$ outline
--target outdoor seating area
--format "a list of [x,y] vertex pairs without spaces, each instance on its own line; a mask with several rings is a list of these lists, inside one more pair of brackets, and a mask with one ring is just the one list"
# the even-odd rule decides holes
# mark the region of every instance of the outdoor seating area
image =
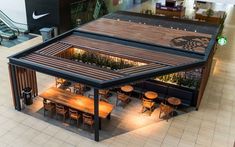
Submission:
[[[100,139],[102,140],[128,132],[132,130],[146,126],[159,121],[168,121],[173,115],[174,107],[169,103],[160,103],[155,99],[158,99],[158,93],[153,91],[148,91],[143,94],[141,98],[133,96],[133,92],[136,86],[132,85],[125,85],[118,88],[108,89],[99,91],[99,121]],[[57,78],[64,82],[59,85],[57,80],[54,86],[48,89],[35,98],[33,104],[27,106],[21,111],[36,118],[44,120],[47,122],[81,135],[88,138],[93,139],[94,127],[94,105],[94,101],[93,88],[90,87],[85,90],[83,94],[73,92],[74,83],[65,79]],[[181,108],[177,111],[179,116],[180,115],[185,113],[185,111],[191,111],[190,108]],[[141,123],[135,121],[144,119]],[[65,89],[72,89],[70,91]],[[77,86],[80,83],[76,83]]]
[[[219,31],[219,26],[215,25],[207,24],[208,26],[203,25],[198,22],[185,21],[179,22],[182,28],[178,29],[173,29],[152,24],[159,18],[154,16],[148,17],[142,14],[118,12],[114,14],[104,17],[84,25],[78,28],[30,49],[9,57],[9,70],[13,92],[12,92],[15,109],[51,123],[97,141],[104,139],[142,127],[158,121],[164,121],[188,111],[195,110],[199,108],[203,93],[209,76],[212,59],[215,48],[217,35]],[[42,91],[38,88],[36,72],[51,76],[55,81],[52,86],[48,86]],[[185,47],[195,39],[201,37],[203,42],[202,46]],[[176,39],[178,43],[185,36],[191,38],[182,42],[185,46],[173,46],[172,41]],[[193,28],[199,31],[185,31],[183,26],[193,23],[197,27]],[[22,95],[22,91],[27,87],[31,96]],[[206,28],[215,29],[211,33],[202,31]],[[33,99],[32,103],[23,103],[28,99]],[[146,21],[142,23],[135,22],[137,16],[140,21]],[[167,17],[166,21],[175,21]],[[117,20],[116,16],[122,16]],[[23,110],[22,104],[26,104]],[[166,32],[175,32],[173,34]],[[150,19],[152,23],[148,23]]]

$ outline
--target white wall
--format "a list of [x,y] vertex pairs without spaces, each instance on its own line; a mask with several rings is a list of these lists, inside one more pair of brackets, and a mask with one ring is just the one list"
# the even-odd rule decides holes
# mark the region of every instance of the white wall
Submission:
[[[25,24],[27,24],[26,10],[25,5],[25,0],[0,0],[0,10],[2,11],[10,18],[14,21],[19,22]],[[18,25],[18,27],[25,27],[23,28],[27,29],[27,26],[22,25]]]

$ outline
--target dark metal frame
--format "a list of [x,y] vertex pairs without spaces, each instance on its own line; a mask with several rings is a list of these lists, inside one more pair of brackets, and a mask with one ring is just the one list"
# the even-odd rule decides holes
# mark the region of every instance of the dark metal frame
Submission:
[[16,74],[16,70],[14,64],[12,67],[11,65],[9,66],[10,74],[9,72],[10,76],[12,85],[13,86],[11,87],[15,89],[13,90],[12,91],[15,97],[12,98],[15,100],[15,109],[19,111],[21,111],[21,105],[19,92],[17,92],[18,88],[17,90],[17,85],[16,81],[17,83]]
[[[16,77],[15,66],[19,66],[25,68],[31,69],[39,72],[58,77],[81,83],[94,87],[94,109],[95,133],[94,137],[95,141],[99,141],[99,128],[100,124],[99,119],[99,107],[98,89],[102,89],[121,86],[125,84],[147,79],[157,76],[189,69],[200,67],[204,67],[207,62],[209,57],[213,54],[214,48],[214,44],[216,43],[216,39],[219,28],[214,26],[216,29],[216,33],[211,35],[212,37],[207,48],[206,49],[205,54],[188,51],[182,50],[176,48],[168,47],[141,42],[138,42],[124,38],[120,38],[88,32],[80,31],[76,29],[67,32],[57,37],[39,45],[33,47],[21,52],[9,57],[10,70],[10,74],[12,81],[12,85],[13,89],[11,90],[15,93],[16,107],[15,105],[16,110],[21,110],[20,99],[16,91],[17,81]],[[165,67],[166,68],[154,69],[146,72],[142,72],[138,74],[129,75],[119,78],[112,80],[102,81],[69,72],[56,69],[46,66],[41,65],[20,59],[25,56],[62,39],[72,34],[79,35],[86,37],[98,39],[130,46],[143,48],[149,50],[166,52],[198,59],[200,59],[196,62],[182,65]],[[208,24],[209,28],[211,25]],[[137,15],[136,13],[132,15]]]

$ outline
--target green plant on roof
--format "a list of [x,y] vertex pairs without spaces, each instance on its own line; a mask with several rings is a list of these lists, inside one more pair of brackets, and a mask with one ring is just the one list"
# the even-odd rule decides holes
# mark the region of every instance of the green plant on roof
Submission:
[[210,7],[206,12],[207,16],[209,17],[213,16],[214,12]]
[[158,75],[157,80],[159,80],[163,82],[174,84],[181,86],[184,86],[190,88],[197,89],[199,85],[200,79],[200,77],[189,76],[185,76],[187,75],[185,74],[190,75],[191,73],[186,71],[184,72],[179,72],[165,75],[161,76],[159,76]]
[[76,61],[80,61],[84,63],[92,64],[96,64],[96,66],[108,68],[114,70],[122,69],[135,66],[138,66],[138,64],[133,61],[128,62],[124,59],[118,58],[115,60],[111,57],[110,56],[97,53],[94,53],[86,51],[82,53],[77,53],[73,55],[72,59]]

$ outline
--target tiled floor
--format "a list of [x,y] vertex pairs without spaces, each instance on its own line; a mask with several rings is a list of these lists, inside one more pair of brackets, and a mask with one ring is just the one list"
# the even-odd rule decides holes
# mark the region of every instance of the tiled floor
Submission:
[[[28,42],[9,48],[0,47],[0,76],[0,129],[0,147],[39,147],[43,146],[48,147],[90,147],[94,146],[103,147],[151,147],[164,146],[172,147],[176,146],[185,147],[231,147],[234,145],[235,135],[235,92],[232,91],[235,89],[235,40],[235,8],[233,7],[227,18],[223,34],[228,37],[228,44],[222,47],[219,47],[215,55],[214,60],[215,65],[210,77],[199,111],[194,111],[174,118],[167,122],[165,121],[157,122],[142,128],[131,131],[105,140],[98,143],[74,133],[60,128],[20,112],[15,111],[13,107],[9,82],[7,61],[6,57],[41,42],[41,38],[39,37],[35,38]],[[48,77],[39,74],[39,78],[43,81],[48,80]],[[47,83],[41,82],[38,84],[42,87]]]

